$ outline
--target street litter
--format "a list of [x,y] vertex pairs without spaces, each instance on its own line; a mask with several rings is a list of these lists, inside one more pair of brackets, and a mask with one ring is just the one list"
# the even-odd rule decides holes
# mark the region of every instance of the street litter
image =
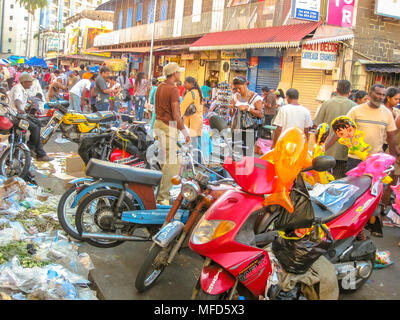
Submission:
[[27,184],[24,180],[17,178],[6,179],[0,176],[0,299],[5,300],[97,300],[96,293],[89,288],[90,283],[88,279],[89,273],[94,267],[89,255],[83,252],[79,254],[77,245],[69,240],[64,234],[57,218],[57,205],[60,197],[49,194],[42,188]]
[[390,258],[391,253],[388,251],[378,251],[377,249],[376,255],[376,259],[374,269],[378,269],[385,268],[395,263]]

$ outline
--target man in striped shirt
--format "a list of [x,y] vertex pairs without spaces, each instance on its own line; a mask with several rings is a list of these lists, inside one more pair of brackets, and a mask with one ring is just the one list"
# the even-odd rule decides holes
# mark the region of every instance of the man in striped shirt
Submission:
[[[386,142],[386,136],[389,147],[389,153],[398,158],[400,155],[399,151],[395,144],[394,137],[397,128],[392,114],[383,104],[385,97],[386,89],[382,84],[377,84],[372,86],[369,94],[370,100],[369,102],[352,108],[347,115],[349,117],[356,123],[359,131],[363,131],[365,134],[364,141],[372,147],[368,154],[373,154],[383,152],[383,146]],[[346,172],[356,167],[362,160],[354,155],[349,155]],[[339,139],[335,134],[334,139],[329,140],[326,145],[327,150],[331,146]]]

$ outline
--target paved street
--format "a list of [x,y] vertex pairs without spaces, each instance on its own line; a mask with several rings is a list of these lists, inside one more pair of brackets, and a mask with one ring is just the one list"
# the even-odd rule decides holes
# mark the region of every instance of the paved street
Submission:
[[[170,267],[166,269],[155,287],[143,294],[137,293],[134,285],[137,273],[152,243],[133,243],[128,242],[116,248],[106,249],[96,248],[86,244],[81,244],[81,250],[90,254],[96,269],[92,271],[92,276],[104,299],[130,300],[151,299],[164,299],[168,300],[183,299],[190,299],[193,286],[201,270],[203,260],[188,248],[184,248]],[[384,238],[373,238],[379,250],[390,250],[394,264],[384,269],[375,270],[367,284],[355,293],[341,295],[342,300],[357,300],[361,299],[376,300],[395,300],[400,299],[400,280],[399,276],[400,270],[400,248],[396,245],[400,239],[400,229],[385,227],[384,232]],[[76,145],[72,143],[56,144],[53,139],[45,148],[47,152],[71,152],[76,151]]]

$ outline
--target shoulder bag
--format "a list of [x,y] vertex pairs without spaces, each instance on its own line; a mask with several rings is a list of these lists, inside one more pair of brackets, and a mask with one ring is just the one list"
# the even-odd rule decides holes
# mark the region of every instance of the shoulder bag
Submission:
[[184,116],[190,116],[196,113],[197,111],[197,109],[195,103],[195,95],[193,91],[191,91],[192,96],[193,100],[193,103],[190,105],[189,106],[186,110]]

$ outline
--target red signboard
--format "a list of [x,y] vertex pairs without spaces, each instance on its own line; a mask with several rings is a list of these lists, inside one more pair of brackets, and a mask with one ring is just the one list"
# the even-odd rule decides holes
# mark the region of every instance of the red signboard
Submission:
[[344,27],[354,27],[355,17],[355,4],[356,0],[329,0],[328,13],[327,24],[334,25]]

